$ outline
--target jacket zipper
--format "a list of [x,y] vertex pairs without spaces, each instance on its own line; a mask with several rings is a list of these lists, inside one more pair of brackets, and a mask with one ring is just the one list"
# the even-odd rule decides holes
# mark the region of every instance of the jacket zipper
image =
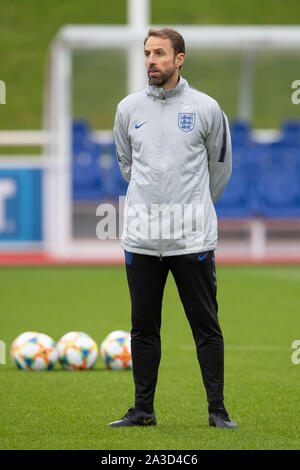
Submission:
[[[164,91],[162,91],[163,95],[162,104],[163,102],[163,108],[166,104],[166,97]],[[165,119],[164,107],[163,109],[163,132],[164,130],[164,117]],[[160,252],[159,261],[162,262],[162,253]],[[164,132],[163,134],[162,133],[164,139]],[[161,245],[160,247],[160,251],[161,251]]]

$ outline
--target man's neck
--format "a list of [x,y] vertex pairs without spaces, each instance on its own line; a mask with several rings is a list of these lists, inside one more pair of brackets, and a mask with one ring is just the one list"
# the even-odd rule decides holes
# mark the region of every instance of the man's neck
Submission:
[[168,82],[163,85],[163,89],[166,90],[168,90],[176,87],[180,79],[180,77],[178,73],[176,75],[172,76]]

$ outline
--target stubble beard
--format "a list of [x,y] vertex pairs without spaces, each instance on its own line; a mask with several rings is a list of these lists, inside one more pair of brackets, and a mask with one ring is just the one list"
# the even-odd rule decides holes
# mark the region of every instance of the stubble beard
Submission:
[[166,72],[161,72],[160,70],[160,75],[156,77],[152,77],[150,76],[150,72],[151,70],[148,71],[149,83],[151,85],[158,87],[162,87],[169,81],[171,77],[175,74],[176,70],[175,65],[174,68],[164,71]]

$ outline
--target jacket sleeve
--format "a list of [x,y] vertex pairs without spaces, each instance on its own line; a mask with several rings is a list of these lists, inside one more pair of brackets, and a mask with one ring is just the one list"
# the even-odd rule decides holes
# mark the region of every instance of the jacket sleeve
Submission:
[[232,170],[232,153],[230,131],[227,117],[216,102],[212,110],[211,119],[209,125],[208,134],[205,141],[208,157],[208,164],[210,183],[210,192],[212,200],[214,204],[217,202],[230,178]]
[[118,105],[117,109],[115,119],[113,132],[118,162],[121,172],[125,180],[129,183],[131,176],[132,154],[130,139],[128,135],[123,116]]

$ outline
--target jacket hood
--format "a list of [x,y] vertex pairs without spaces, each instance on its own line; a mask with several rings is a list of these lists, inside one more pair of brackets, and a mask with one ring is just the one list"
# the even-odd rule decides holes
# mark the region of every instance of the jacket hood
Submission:
[[182,93],[185,88],[188,87],[188,82],[183,77],[179,76],[179,80],[175,88],[167,89],[169,90],[164,90],[163,87],[158,87],[149,84],[149,80],[146,89],[146,94],[152,96],[157,99],[164,99],[169,98],[175,96],[177,96]]

